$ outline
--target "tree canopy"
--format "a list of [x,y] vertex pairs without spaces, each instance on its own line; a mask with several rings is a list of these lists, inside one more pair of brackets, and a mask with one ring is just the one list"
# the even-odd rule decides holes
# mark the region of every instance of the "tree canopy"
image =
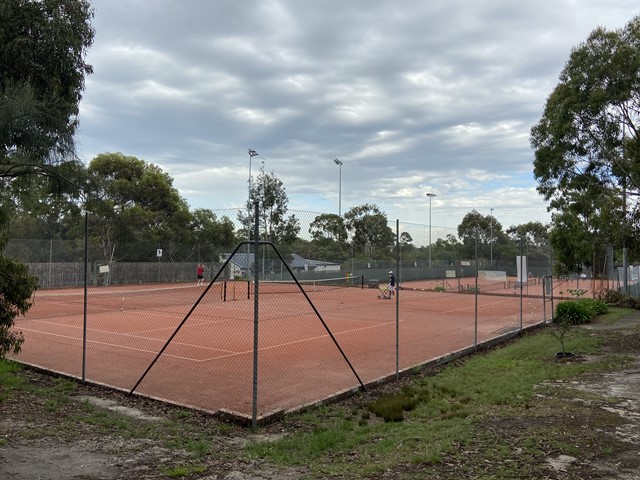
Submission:
[[[573,232],[579,224],[589,236],[593,247],[606,244],[637,246],[640,216],[638,200],[640,193],[640,147],[638,135],[640,104],[640,17],[634,17],[624,28],[614,31],[598,28],[591,33],[587,40],[573,49],[560,77],[558,84],[548,98],[541,119],[531,130],[531,145],[535,152],[534,174],[538,184],[538,191],[547,199],[554,214],[554,238],[557,242],[563,234],[562,226],[567,224],[567,214],[572,216]],[[569,258],[566,266],[589,263],[591,254],[579,260]]]
[[[249,219],[253,217],[253,206],[256,201],[259,205],[260,219],[260,233],[263,238],[277,243],[286,244],[293,243],[300,230],[299,220],[293,215],[288,215],[288,198],[282,181],[273,173],[266,172],[263,165],[257,178],[251,185],[250,194],[247,204],[247,212],[238,212],[238,219],[248,227],[251,223]],[[253,235],[247,235],[245,230],[245,238],[249,238]]]
[[[84,89],[85,76],[93,70],[84,60],[87,50],[93,42],[94,31],[90,23],[94,13],[87,0],[0,0],[0,183],[2,190],[0,209],[0,358],[10,351],[19,352],[23,338],[12,330],[15,317],[26,312],[31,304],[31,296],[36,287],[36,280],[29,275],[26,267],[5,255],[8,221],[11,208],[24,208],[34,196],[22,196],[22,206],[12,204],[8,193],[18,177],[35,173],[52,174],[45,166],[75,159],[74,137],[78,124],[79,103]],[[30,203],[34,212],[55,222],[56,208],[49,208],[55,200],[47,205],[44,201]]]
[[120,153],[105,153],[97,156],[90,162],[87,173],[91,183],[92,192],[88,199],[88,210],[96,220],[101,230],[101,246],[105,261],[111,261],[115,255],[118,238],[121,248],[126,244],[126,249],[117,256],[121,259],[138,260],[146,257],[140,254],[142,245],[146,245],[147,257],[158,248],[165,248],[169,241],[181,241],[188,231],[192,219],[186,202],[172,185],[173,179],[157,166],[131,156],[126,156]]
[[351,234],[352,238],[352,242],[356,250],[360,251],[364,251],[368,249],[370,253],[376,252],[380,255],[388,255],[392,250],[395,243],[395,235],[392,230],[388,225],[388,221],[386,215],[381,211],[377,205],[369,204],[364,204],[352,208],[344,214],[344,222],[347,229]]
[[319,214],[310,225],[309,232],[314,240],[319,241],[345,241],[347,238],[347,231],[342,218],[335,214]]
[[78,110],[85,84],[85,76],[92,73],[92,67],[84,61],[87,50],[93,43],[94,31],[90,24],[94,14],[88,0],[1,0],[0,5],[0,136],[0,164],[2,176],[11,176],[25,170],[20,164],[36,164],[57,159],[66,159],[74,154],[74,135],[78,125]]

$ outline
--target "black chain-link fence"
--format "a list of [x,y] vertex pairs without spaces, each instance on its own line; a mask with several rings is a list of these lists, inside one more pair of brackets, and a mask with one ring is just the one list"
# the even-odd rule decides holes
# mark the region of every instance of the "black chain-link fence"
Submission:
[[[27,337],[21,354],[15,359],[86,380],[210,411],[229,413],[255,422],[281,412],[328,399],[453,354],[462,354],[551,319],[554,297],[570,298],[574,290],[594,285],[590,278],[556,279],[552,285],[542,279],[552,276],[553,256],[550,247],[521,241],[507,246],[483,241],[478,233],[459,239],[455,229],[399,222],[360,226],[347,232],[336,227],[335,216],[296,211],[289,212],[289,231],[278,228],[258,213],[252,234],[248,234],[246,211],[217,209],[207,228],[188,232],[160,232],[131,223],[106,225],[96,218],[86,216],[87,249],[84,240],[11,240],[7,253],[25,262],[40,281],[33,308],[15,324]],[[396,279],[397,292],[387,287],[391,271]]]

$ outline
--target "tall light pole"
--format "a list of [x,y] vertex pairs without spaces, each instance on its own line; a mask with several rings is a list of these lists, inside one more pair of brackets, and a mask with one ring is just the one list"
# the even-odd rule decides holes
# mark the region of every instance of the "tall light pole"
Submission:
[[493,239],[493,213],[494,208],[490,208],[491,215],[490,222],[490,268],[493,269],[493,257],[492,253]]
[[333,159],[334,163],[339,166],[339,217],[341,217],[341,168],[343,164],[343,162],[338,159]]
[[426,193],[426,196],[429,197],[429,266],[431,269],[432,265],[432,254],[431,235],[431,210],[432,198],[436,196],[436,194],[432,193]]
[[[248,189],[248,208],[247,231],[247,240],[250,241],[251,233],[251,210],[252,212],[251,203],[252,176],[251,172],[252,158],[259,155],[254,149],[248,149],[249,159],[249,166]],[[249,243],[247,246],[247,252],[249,252]]]

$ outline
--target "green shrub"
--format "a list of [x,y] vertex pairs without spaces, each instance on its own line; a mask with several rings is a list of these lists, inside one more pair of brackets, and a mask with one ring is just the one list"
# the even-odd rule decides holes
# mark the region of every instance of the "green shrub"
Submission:
[[596,316],[604,314],[608,312],[608,306],[602,299],[582,298],[574,300],[570,300],[562,302],[558,305],[555,311],[554,318],[554,323],[565,323],[569,325],[578,325],[591,322]]
[[599,299],[588,298],[578,299],[577,301],[587,307],[591,314],[590,320],[599,315],[605,314],[608,312],[608,308],[607,304],[603,301]]
[[567,332],[572,325],[579,325],[591,322],[595,316],[604,314],[608,312],[608,307],[606,303],[600,299],[582,298],[561,302],[556,308],[553,318],[553,328],[551,332],[559,341],[562,347],[562,353],[565,354],[565,336]]
[[592,320],[593,317],[591,309],[587,304],[582,301],[570,300],[572,301],[566,301],[559,303],[555,310],[553,322],[558,324],[577,325],[588,323]]

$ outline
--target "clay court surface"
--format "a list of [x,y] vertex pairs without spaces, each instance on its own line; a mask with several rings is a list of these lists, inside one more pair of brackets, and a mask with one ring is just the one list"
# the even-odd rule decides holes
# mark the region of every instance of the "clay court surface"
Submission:
[[[505,289],[479,294],[426,291],[433,286],[431,282],[406,282],[399,294],[399,301],[382,299],[379,288],[336,288],[304,287],[327,329],[302,293],[261,284],[257,333],[254,328],[254,294],[248,294],[246,282],[227,282],[225,293],[221,284],[199,286],[188,284],[93,287],[89,289],[85,328],[82,290],[41,290],[36,293],[34,305],[26,317],[16,320],[16,329],[22,331],[26,340],[16,360],[127,391],[133,388],[183,320],[184,324],[136,389],[136,393],[210,411],[226,411],[242,416],[251,416],[255,393],[258,417],[316,402],[359,386],[358,379],[332,339],[332,334],[363,383],[369,383],[401,371],[550,318],[551,307],[538,292],[525,295]],[[258,339],[257,373],[254,378],[254,339]],[[186,319],[187,314],[201,296],[201,302]],[[87,342],[83,353],[83,336]]]

